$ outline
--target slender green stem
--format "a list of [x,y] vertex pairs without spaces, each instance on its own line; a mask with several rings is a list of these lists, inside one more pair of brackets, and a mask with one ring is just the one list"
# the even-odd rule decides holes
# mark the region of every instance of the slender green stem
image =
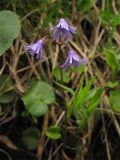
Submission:
[[[67,111],[65,106],[64,104],[65,116],[65,131],[64,144],[64,148],[66,146],[67,138],[67,119],[68,121],[67,116]],[[63,84],[63,72],[62,68],[60,68],[61,80],[61,84]],[[59,53],[61,53],[61,45],[59,45]]]
[[62,68],[60,68],[61,80],[62,85],[63,83],[63,72]]

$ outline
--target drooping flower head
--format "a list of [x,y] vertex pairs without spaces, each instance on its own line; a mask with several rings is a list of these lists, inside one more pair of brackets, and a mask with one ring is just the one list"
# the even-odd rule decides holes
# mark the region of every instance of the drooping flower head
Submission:
[[59,22],[56,26],[51,29],[51,31],[56,29],[56,30],[53,36],[53,41],[56,41],[61,35],[61,39],[63,42],[65,38],[71,40],[73,36],[72,37],[72,33],[75,33],[76,29],[77,28],[70,26],[62,17],[59,21]]
[[25,46],[25,47],[27,50],[31,55],[36,55],[37,60],[38,58],[42,59],[43,57],[43,50],[42,52],[43,48],[43,47],[45,43],[44,44],[44,39],[41,39],[39,40],[35,43],[34,44]]
[[86,59],[81,59],[73,50],[69,50],[68,52],[68,56],[66,62],[60,67],[64,67],[63,68],[65,71],[68,67],[68,66],[72,64],[75,68],[78,68],[80,64],[85,64],[89,61]]

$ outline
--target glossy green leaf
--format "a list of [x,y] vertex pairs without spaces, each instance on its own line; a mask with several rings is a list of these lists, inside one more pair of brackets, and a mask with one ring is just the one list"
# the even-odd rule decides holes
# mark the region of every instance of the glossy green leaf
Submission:
[[22,142],[25,147],[30,150],[33,150],[37,148],[40,134],[38,129],[34,127],[29,127],[31,128],[27,128],[23,133],[22,138]]
[[61,138],[61,128],[58,126],[51,126],[47,129],[46,133],[47,137],[51,138],[52,139],[56,139],[54,140]]
[[83,108],[81,109],[75,113],[75,115],[76,121],[78,125],[80,130],[83,131],[81,130],[85,129],[86,125],[87,127],[88,115],[86,111],[86,108]]
[[112,109],[118,112],[120,112],[120,90],[114,90],[116,91],[111,91],[110,94],[109,100],[112,108],[114,108]]
[[85,87],[83,87],[83,83],[81,83],[79,90],[75,97],[74,102],[74,110],[73,108],[75,114],[76,112],[80,107],[82,105],[83,105],[87,98],[87,96],[91,87],[92,83],[93,83],[93,79],[91,80],[87,83]]
[[119,69],[119,65],[117,57],[113,51],[109,49],[105,48],[104,51],[107,63],[112,70],[115,71]]
[[79,109],[78,107],[76,111],[74,111],[74,115],[76,119],[78,125],[81,131],[87,126],[87,123],[90,116],[95,110],[98,106],[100,102],[103,89],[93,89],[89,91],[88,92],[88,93],[86,97],[86,105],[84,106],[80,106]]
[[94,94],[91,99],[87,108],[86,111],[88,115],[88,116],[95,111],[95,110],[99,104],[101,99],[102,91],[104,90],[100,89],[96,89]]
[[19,19],[17,15],[13,12],[8,10],[3,10],[5,11],[1,11],[0,14],[0,55],[1,55],[12,45],[13,41],[13,40],[17,38],[20,32],[21,27]]
[[119,82],[117,81],[110,81],[107,83],[107,87],[112,88],[113,88],[119,85]]

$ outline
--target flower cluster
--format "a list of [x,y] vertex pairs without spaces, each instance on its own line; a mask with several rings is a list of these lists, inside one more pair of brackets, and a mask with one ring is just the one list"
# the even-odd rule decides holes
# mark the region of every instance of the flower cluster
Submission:
[[66,61],[61,67],[65,68],[63,69],[66,70],[68,66],[72,64],[75,68],[78,68],[80,64],[85,64],[89,61],[86,59],[81,59],[73,50],[69,50],[68,52],[68,56]]
[[44,43],[45,44],[43,39],[41,39],[35,43],[34,44],[25,46],[25,47],[28,51],[30,54],[35,55],[36,53],[36,57],[42,59],[43,57],[42,51],[43,53],[42,49],[43,50]]
[[[59,21],[59,22],[56,26],[51,28],[50,31],[56,30],[55,31],[53,37],[53,41],[56,41],[57,43],[58,40],[62,42],[66,39],[71,40],[72,40],[73,36],[72,34],[76,32],[76,28],[70,25],[62,18]],[[61,67],[65,70],[69,67],[68,66],[72,64],[75,68],[78,68],[80,64],[85,64],[89,61],[86,59],[82,59],[76,54],[74,50],[70,49],[68,52],[68,56],[65,62]],[[43,48],[45,44],[45,40],[44,38],[37,41],[37,42],[31,45],[29,45],[25,46],[26,49],[30,54],[35,55],[36,55],[36,58],[40,58],[41,61],[43,57]]]
[[58,25],[52,28],[51,27],[51,31],[56,29],[56,30],[53,36],[53,41],[55,41],[60,37],[63,42],[65,38],[68,39],[72,40],[72,33],[75,33],[76,32],[76,28],[75,28],[71,26],[62,18],[58,21],[60,22],[57,24]]

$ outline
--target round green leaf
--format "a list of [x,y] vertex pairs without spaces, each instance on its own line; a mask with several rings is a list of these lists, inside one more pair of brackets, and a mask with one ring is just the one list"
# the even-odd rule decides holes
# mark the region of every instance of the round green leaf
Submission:
[[39,130],[38,129],[34,127],[31,127],[27,129],[23,132],[22,138],[22,142],[25,147],[30,150],[36,149],[38,145],[39,137]]
[[44,115],[47,111],[48,113],[48,108],[47,104],[44,103],[39,100],[37,100],[32,103],[28,105],[26,105],[26,108],[28,112],[29,113],[34,116],[38,117]]
[[23,133],[23,136],[32,136],[38,138],[40,133],[39,134],[39,130],[38,129],[34,127],[29,127],[31,128],[27,128]]
[[26,104],[30,103],[34,101],[35,103],[35,100],[38,100],[45,103],[46,104],[52,104],[55,100],[55,95],[52,87],[48,84],[44,82],[40,81],[37,81],[33,82],[31,86],[28,90],[27,93],[22,97],[24,98],[22,98],[25,103]]
[[3,10],[5,11],[1,11],[0,14],[0,55],[1,55],[12,45],[13,41],[13,40],[17,38],[20,32],[21,27],[20,22],[17,15],[13,12],[8,10]]
[[61,128],[58,126],[51,126],[47,129],[46,134],[47,136],[52,139],[57,139],[61,138],[61,134],[60,131],[61,133]]
[[48,84],[44,82],[40,81],[36,81],[32,83],[30,88],[29,88],[27,92],[22,98],[22,99],[27,110],[31,115],[37,116],[41,116],[45,114],[48,110],[48,106],[46,105],[53,103],[55,100],[55,95],[52,87]]
[[2,95],[0,95],[0,103],[8,103],[12,102],[15,96],[15,92],[11,91],[9,92],[8,92]]
[[30,150],[33,150],[37,148],[38,144],[38,139],[34,138],[35,137],[31,137],[27,136],[29,137],[24,137],[22,138],[22,142],[25,147]]

